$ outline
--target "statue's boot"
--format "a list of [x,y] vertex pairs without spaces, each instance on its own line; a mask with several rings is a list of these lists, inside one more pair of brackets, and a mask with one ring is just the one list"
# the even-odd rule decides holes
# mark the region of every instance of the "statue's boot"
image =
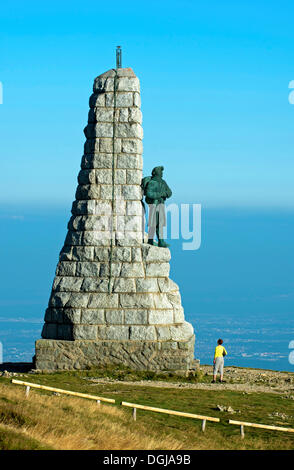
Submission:
[[163,239],[159,239],[158,244],[159,247],[163,247],[166,248],[170,246],[170,245],[166,243]]
[[157,243],[153,241],[155,240],[151,239],[148,239],[148,244],[151,245],[157,246]]

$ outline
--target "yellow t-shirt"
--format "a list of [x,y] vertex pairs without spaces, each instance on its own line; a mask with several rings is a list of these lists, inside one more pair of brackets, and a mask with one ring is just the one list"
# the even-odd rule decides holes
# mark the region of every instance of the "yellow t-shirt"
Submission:
[[214,358],[221,357],[223,357],[223,353],[224,351],[226,355],[227,353],[227,352],[225,348],[221,345],[218,345],[215,349],[215,353]]

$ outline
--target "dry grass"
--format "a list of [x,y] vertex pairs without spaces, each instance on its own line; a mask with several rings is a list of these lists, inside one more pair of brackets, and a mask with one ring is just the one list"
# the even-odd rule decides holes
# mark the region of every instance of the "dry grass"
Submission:
[[98,449],[102,450],[117,449],[183,449],[182,443],[170,436],[160,437],[154,428],[146,429],[144,425],[136,423],[130,424],[130,416],[125,410],[109,405],[98,405],[93,401],[61,396],[44,395],[31,390],[28,399],[24,399],[24,389],[2,385],[0,385],[0,429],[14,433],[19,439],[22,435],[24,440],[32,439],[39,443],[41,447],[66,450],[84,450]]
[[[293,402],[270,394],[251,395],[247,396],[226,391],[216,392],[182,390],[150,388],[147,391],[140,387],[111,384],[99,388],[98,394],[118,399],[116,405],[103,404],[99,407],[94,401],[66,396],[57,396],[47,392],[30,389],[29,398],[25,399],[25,388],[13,385],[7,379],[0,381],[0,449],[112,450],[200,450],[205,449],[214,450],[237,450],[293,449],[293,435],[282,433],[246,428],[245,439],[241,441],[239,427],[228,425],[224,415],[221,423],[207,423],[206,433],[201,433],[201,421],[149,412],[139,412],[137,422],[132,421],[130,409],[123,408],[118,405],[121,399],[165,408],[178,409],[210,415],[215,414],[213,407],[216,400],[242,409],[242,414],[237,416],[253,422],[264,422],[267,412],[276,409],[293,414]],[[56,376],[49,375],[46,384],[93,394],[93,387],[76,375],[57,376],[65,382],[56,381]],[[36,381],[40,382],[41,377],[36,377]]]

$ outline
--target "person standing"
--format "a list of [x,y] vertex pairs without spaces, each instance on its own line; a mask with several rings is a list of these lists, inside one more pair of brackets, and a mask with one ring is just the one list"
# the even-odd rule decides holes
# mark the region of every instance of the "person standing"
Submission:
[[227,352],[223,345],[222,347],[223,341],[222,339],[218,339],[217,344],[215,351],[213,363],[214,364],[213,369],[213,378],[212,383],[216,383],[216,378],[218,371],[220,374],[220,380],[221,384],[223,382],[224,364],[224,358],[227,354]]

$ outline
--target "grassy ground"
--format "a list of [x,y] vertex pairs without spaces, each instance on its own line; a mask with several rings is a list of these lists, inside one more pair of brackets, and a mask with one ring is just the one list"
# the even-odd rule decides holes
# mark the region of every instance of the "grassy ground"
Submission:
[[[12,384],[10,379],[0,377],[0,449],[163,449],[294,449],[294,434],[245,428],[245,439],[241,441],[239,427],[228,425],[227,420],[232,419],[289,427],[294,427],[294,401],[272,393],[251,393],[223,390],[198,390],[186,388],[165,388],[147,387],[121,383],[122,380],[156,380],[152,373],[136,373],[119,368],[114,368],[110,370],[93,370],[77,372],[59,372],[44,374],[27,374],[17,378],[21,380],[38,383],[55,387],[99,395],[115,399],[118,405],[103,405],[98,409],[97,404],[89,400],[71,398],[67,396],[56,396],[44,391],[31,390],[29,398],[25,400],[25,388]],[[221,423],[207,423],[206,433],[201,433],[201,421],[137,410],[137,421],[133,422],[131,416],[132,410],[118,406],[121,401],[128,401],[152,406],[196,413],[221,418]],[[232,415],[216,410],[216,405],[230,406],[241,412]],[[91,381],[91,378],[110,377],[116,381],[102,384]],[[188,379],[162,376],[159,380],[184,382]],[[191,377],[189,382],[210,381],[211,377]],[[268,416],[276,412],[284,414],[284,418]]]

